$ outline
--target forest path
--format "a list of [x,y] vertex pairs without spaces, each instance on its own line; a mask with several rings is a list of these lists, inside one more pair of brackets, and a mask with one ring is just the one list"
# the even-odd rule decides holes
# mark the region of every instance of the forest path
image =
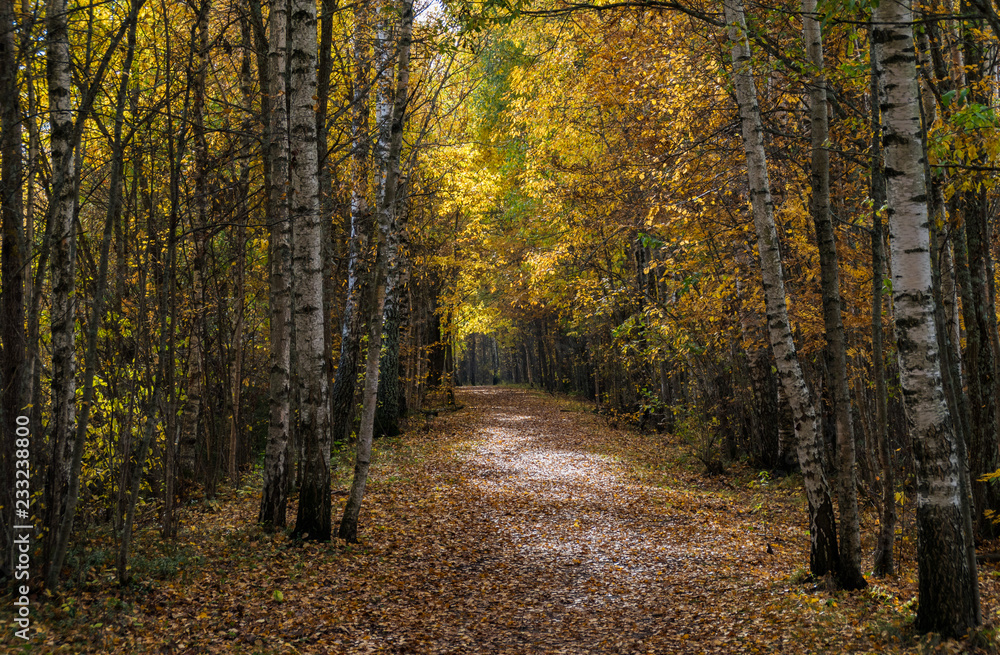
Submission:
[[[808,528],[800,480],[771,480],[739,465],[727,476],[709,478],[679,438],[612,428],[584,402],[509,388],[458,389],[459,411],[447,412],[393,440],[376,441],[372,475],[360,518],[360,544],[296,542],[283,531],[268,535],[255,523],[261,497],[258,484],[184,506],[177,540],[163,542],[151,521],[139,532],[133,561],[134,585],[124,590],[114,584],[113,557],[83,571],[66,600],[41,607],[38,626],[42,647],[31,652],[201,655],[209,653],[341,655],[366,653],[488,655],[766,653],[889,653],[938,652],[916,647],[910,627],[915,586],[913,571],[855,594],[829,593],[823,585],[792,582],[808,561]],[[333,519],[339,519],[352,465],[346,454],[335,462]],[[1000,574],[983,574],[984,615],[994,616]]]
[[382,591],[351,630],[355,648],[358,636],[376,650],[403,653],[626,653],[735,652],[751,634],[740,634],[739,617],[749,608],[747,601],[776,580],[775,557],[767,554],[767,527],[719,484],[708,484],[695,474],[685,483],[669,472],[675,485],[664,485],[663,475],[641,476],[636,471],[649,469],[624,454],[638,437],[655,450],[668,447],[663,437],[634,435],[611,428],[580,405],[521,390],[483,387],[459,390],[464,409],[434,420],[434,428],[450,440],[452,455],[429,464],[424,498],[398,498],[406,507],[400,532],[388,535],[392,577],[376,584]]

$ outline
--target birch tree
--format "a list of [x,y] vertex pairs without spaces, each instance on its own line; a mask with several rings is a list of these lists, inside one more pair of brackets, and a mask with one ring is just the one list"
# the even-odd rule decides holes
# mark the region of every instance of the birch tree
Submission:
[[839,584],[845,589],[860,589],[867,585],[861,570],[860,520],[858,511],[855,439],[847,370],[846,341],[842,316],[837,245],[830,209],[830,155],[828,143],[829,131],[823,40],[816,0],[803,0],[803,39],[811,76],[807,81],[809,89],[811,154],[811,186],[810,211],[814,221],[819,249],[822,299],[830,381],[835,417],[839,467],[837,481],[837,497],[840,514],[840,565],[838,573]]
[[291,191],[290,209],[293,235],[292,260],[292,305],[299,399],[297,433],[303,444],[302,477],[295,534],[303,538],[322,541],[330,540],[331,524],[330,474],[330,434],[327,381],[324,355],[322,230],[319,207],[317,140],[315,109],[317,86],[317,51],[316,4],[311,0],[291,0],[290,5],[289,104],[289,175]]
[[45,583],[48,588],[54,589],[58,584],[59,564],[56,553],[69,498],[70,472],[75,423],[75,317],[76,233],[73,223],[76,202],[74,118],[71,92],[72,64],[69,48],[66,0],[49,0],[46,7],[48,41],[46,54],[47,66],[52,179],[49,218],[51,233],[51,339],[52,361],[51,392],[52,409],[50,447],[50,464],[45,485],[46,529]]
[[885,270],[884,233],[882,212],[886,199],[886,181],[884,176],[881,145],[881,113],[877,99],[879,94],[878,81],[880,76],[874,68],[876,61],[873,42],[870,46],[873,69],[870,87],[872,100],[871,116],[872,144],[870,186],[870,194],[872,201],[872,232],[871,236],[872,266],[872,353],[875,396],[876,437],[880,469],[882,499],[879,509],[879,531],[875,550],[873,570],[875,575],[880,577],[891,574],[895,571],[894,550],[896,517],[895,512],[895,472],[893,464],[893,452],[889,441],[887,411],[888,402],[883,347],[883,289]]
[[733,80],[739,108],[748,172],[749,188],[765,294],[768,335],[777,365],[781,385],[792,410],[796,435],[798,456],[809,506],[810,530],[810,571],[815,576],[839,572],[839,557],[834,510],[828,483],[823,471],[816,410],[799,363],[789,321],[782,266],[763,142],[763,130],[752,71],[742,0],[726,0],[724,6],[733,62]]
[[405,184],[401,183],[397,207],[393,213],[393,222],[386,239],[387,256],[386,287],[383,314],[383,348],[380,362],[379,387],[376,415],[376,423],[380,434],[393,436],[399,433],[398,421],[405,408],[401,406],[405,401],[400,382],[400,336],[405,298],[402,294],[406,285],[407,269],[405,232],[408,217]]
[[337,438],[346,439],[350,432],[362,328],[362,305],[365,271],[370,262],[370,245],[374,224],[369,198],[369,181],[371,160],[369,138],[369,108],[371,61],[369,50],[369,34],[370,6],[368,0],[363,0],[356,7],[353,39],[354,67],[351,136],[351,165],[350,236],[347,271],[347,295],[342,320],[340,353],[333,388],[331,392],[331,428]]
[[[381,338],[384,342],[380,359],[378,401],[376,405],[376,425],[378,434],[397,435],[398,397],[399,312],[398,307],[399,282],[402,271],[399,256],[401,227],[398,223],[405,216],[397,206],[386,216],[386,202],[398,202],[385,196],[390,165],[393,118],[396,91],[394,87],[397,52],[392,15],[399,13],[395,5],[385,3],[380,7],[376,33],[377,44],[376,57],[376,112],[377,136],[375,154],[378,170],[376,197],[378,205],[380,228],[385,236],[384,246],[387,265],[383,306]],[[392,225],[385,225],[387,219]],[[397,191],[399,186],[397,173]]]
[[277,0],[272,4],[269,16],[269,38],[267,79],[270,109],[268,126],[267,163],[270,170],[270,182],[266,212],[269,226],[270,274],[269,284],[270,306],[270,334],[269,420],[264,469],[264,484],[259,519],[263,525],[277,528],[285,526],[289,470],[290,385],[289,378],[291,331],[290,295],[291,277],[291,225],[288,209],[288,121],[285,72],[287,43],[287,0]]
[[927,199],[912,21],[911,0],[879,3],[872,16],[876,71],[881,72],[880,98],[887,193],[894,308],[902,390],[916,467],[919,598],[916,626],[920,629],[959,637],[981,623],[977,575],[968,498],[964,495],[965,451],[954,432],[944,396],[934,314]]
[[[388,265],[388,247],[382,242],[376,262],[376,301],[371,311],[361,427],[358,438],[353,482],[339,529],[339,536],[349,542],[357,542],[358,518],[371,462],[374,425],[379,379],[379,361],[386,291],[385,278]],[[399,54],[395,89],[391,115],[391,131],[382,199],[377,208],[380,231],[388,238],[395,224],[395,215],[404,122],[409,81],[409,66],[413,21],[413,2],[403,2],[398,41]]]

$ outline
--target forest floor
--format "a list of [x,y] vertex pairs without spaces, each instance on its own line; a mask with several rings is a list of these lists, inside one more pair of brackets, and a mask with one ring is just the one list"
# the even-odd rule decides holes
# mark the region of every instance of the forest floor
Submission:
[[[24,652],[107,653],[416,653],[492,654],[661,653],[995,653],[995,630],[988,626],[971,642],[944,641],[912,631],[916,597],[911,515],[903,515],[902,573],[854,593],[832,591],[825,582],[804,582],[809,540],[800,479],[777,479],[737,464],[723,476],[706,477],[691,448],[677,438],[612,428],[583,402],[510,388],[473,388],[459,391],[460,408],[417,425],[399,438],[378,442],[371,483],[361,516],[361,544],[295,542],[282,533],[270,535],[255,527],[260,484],[188,506],[177,542],[162,544],[152,525],[139,534],[133,564],[136,582],[125,590],[115,586],[110,544],[92,543],[60,600],[35,608],[34,639]],[[1000,608],[1000,571],[989,563],[981,568],[983,613],[991,627]],[[349,482],[350,462],[345,453],[336,471],[335,521]],[[0,640],[0,651],[22,652],[9,627]]]

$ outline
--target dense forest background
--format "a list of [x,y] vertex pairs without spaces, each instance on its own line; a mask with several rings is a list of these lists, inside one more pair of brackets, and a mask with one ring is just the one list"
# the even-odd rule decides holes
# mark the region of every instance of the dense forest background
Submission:
[[[397,434],[405,417],[454,405],[454,385],[520,384],[590,398],[607,420],[685,436],[711,473],[739,458],[762,470],[803,473],[812,527],[811,570],[851,590],[892,571],[897,508],[917,500],[923,555],[920,626],[958,635],[979,622],[974,542],[998,535],[1000,448],[1000,350],[995,299],[1000,21],[993,0],[909,2],[713,2],[515,3],[309,2],[0,0],[2,268],[0,272],[0,398],[4,579],[14,574],[12,506],[29,497],[37,578],[56,591],[78,532],[98,528],[114,536],[120,582],[129,581],[129,545],[137,528],[175,537],[191,498],[215,495],[221,486],[264,485],[258,521],[306,539],[355,541],[374,437]],[[355,477],[338,531],[330,493],[330,451],[348,442],[357,446]],[[880,518],[874,563],[860,548],[859,506]],[[16,461],[29,459],[30,485],[15,486]]]

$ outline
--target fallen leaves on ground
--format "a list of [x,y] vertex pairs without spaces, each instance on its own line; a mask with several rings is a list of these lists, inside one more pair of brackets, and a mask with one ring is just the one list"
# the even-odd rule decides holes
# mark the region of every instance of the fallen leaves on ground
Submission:
[[[989,629],[979,635],[980,645],[916,636],[911,629],[916,592],[911,548],[901,576],[872,581],[867,591],[834,592],[823,582],[802,583],[808,559],[808,525],[799,483],[746,471],[706,479],[687,447],[671,437],[611,429],[582,403],[504,387],[462,390],[463,410],[435,417],[429,427],[377,445],[373,477],[361,516],[362,544],[294,542],[282,534],[266,534],[254,525],[260,489],[190,510],[176,544],[162,545],[151,528],[142,537],[134,587],[115,588],[111,571],[96,567],[61,599],[37,611],[33,652],[100,653],[489,653],[494,654],[659,653],[858,653],[991,652]],[[1000,596],[994,564],[981,569],[984,617],[995,617]],[[7,633],[5,649],[18,645]]]

